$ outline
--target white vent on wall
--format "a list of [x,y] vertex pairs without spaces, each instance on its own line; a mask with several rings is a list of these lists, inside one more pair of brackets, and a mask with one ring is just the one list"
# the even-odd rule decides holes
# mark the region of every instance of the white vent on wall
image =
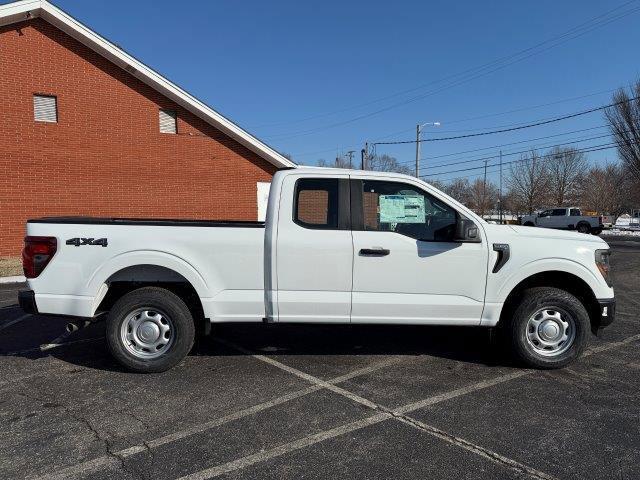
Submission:
[[35,121],[55,123],[58,121],[57,114],[57,97],[48,95],[33,95],[34,107],[34,117]]
[[161,109],[159,112],[159,124],[161,133],[177,134],[177,116],[175,111],[171,110],[165,110]]

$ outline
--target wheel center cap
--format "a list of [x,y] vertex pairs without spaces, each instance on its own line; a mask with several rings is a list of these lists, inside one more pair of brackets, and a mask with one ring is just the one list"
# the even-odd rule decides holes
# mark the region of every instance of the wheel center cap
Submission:
[[549,320],[542,323],[540,327],[540,335],[543,339],[548,340],[553,340],[560,336],[560,329],[557,323]]
[[146,343],[154,343],[159,338],[160,334],[160,329],[155,323],[146,321],[142,323],[138,328],[137,334],[140,339],[141,340]]

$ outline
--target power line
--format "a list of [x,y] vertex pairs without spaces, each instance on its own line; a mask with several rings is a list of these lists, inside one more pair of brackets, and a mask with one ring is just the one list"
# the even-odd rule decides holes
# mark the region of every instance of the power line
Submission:
[[[620,16],[601,21],[603,25],[599,25],[596,20],[606,17],[614,12],[634,3],[635,0],[631,0],[575,26],[561,34],[557,35],[537,44],[514,53],[491,61],[484,64],[464,70],[460,72],[448,75],[439,79],[369,101],[348,107],[328,112],[313,115],[296,120],[276,122],[269,124],[265,124],[252,127],[253,128],[261,128],[265,127],[301,123],[311,120],[330,116],[368,106],[409,93],[411,93],[442,82],[476,72],[480,72],[485,69],[511,59],[545,45],[561,39],[582,29],[587,29],[582,33],[587,33],[593,29],[598,28],[629,14],[629,12],[625,12]],[[593,21],[594,25],[588,26]]]
[[454,156],[464,154],[496,149],[509,146],[537,141],[555,137],[569,135],[586,131],[607,128],[609,125],[602,125],[583,129],[540,137],[502,144],[456,152],[434,156],[420,158],[423,160],[430,160]]
[[[576,152],[581,153],[586,153],[614,148],[618,145],[615,141],[611,143],[603,144],[585,148],[586,149],[576,149]],[[454,170],[432,174],[424,175],[424,177],[431,177],[453,173],[476,170],[485,168],[483,165],[478,167],[471,167],[462,169]],[[525,159],[513,160],[509,162],[503,162],[502,165],[507,165],[525,161],[529,161],[532,159]],[[550,154],[546,154],[536,158],[540,159],[548,158],[558,154],[552,153]],[[499,164],[490,164],[489,167],[499,166]]]
[[[596,112],[628,102],[636,100],[640,97],[635,97],[630,99],[594,108],[587,110],[542,121],[514,127],[478,133],[455,136],[424,139],[419,140],[421,142],[431,142],[444,141],[475,137],[509,132],[545,125],[569,119]],[[377,145],[382,145],[405,144],[415,143],[418,140],[406,140],[404,141],[380,142],[376,142]]]
[[[422,168],[427,168],[431,169],[476,162],[481,161],[499,158],[500,155],[491,155],[493,156],[480,157],[467,160],[464,160],[436,165],[430,165]],[[610,137],[610,134],[605,134],[572,141],[544,146],[538,148],[551,148],[569,145]],[[511,152],[503,152],[502,156],[510,156],[528,153],[532,150],[530,149]]]
[[[486,118],[535,109],[547,106],[555,105],[607,93],[615,92],[619,88],[613,88],[579,96],[560,99],[555,101],[521,108],[463,119],[452,120],[448,121],[443,121],[444,124],[448,125]],[[323,153],[332,152],[334,148],[330,148],[312,151],[292,153],[295,158]],[[408,129],[404,129],[375,138],[374,140],[380,140],[413,130],[413,128]],[[452,130],[445,130],[440,132],[453,132],[483,130],[482,128],[474,128],[476,129]],[[425,157],[421,158],[421,160],[438,158],[455,155],[456,154],[448,154],[439,156]],[[363,142],[358,143],[345,146],[344,148],[355,148]],[[512,125],[521,125],[521,122]],[[486,149],[490,149],[494,147],[486,147]],[[461,153],[469,153],[467,152],[458,152]],[[500,126],[492,128],[500,128]]]
[[[511,55],[489,63],[470,71],[476,70],[481,71],[493,65],[515,57],[549,43],[555,43],[539,51],[535,51],[527,55],[487,71],[475,74],[469,77],[420,95],[386,107],[343,121],[317,128],[267,137],[271,139],[285,139],[308,135],[347,124],[370,117],[441,92],[497,71],[536,55],[540,54],[562,44],[586,34],[596,29],[628,16],[640,10],[640,8],[635,8],[596,22],[592,25],[587,25],[598,19],[609,15],[615,11],[637,1],[632,0],[597,16],[571,29],[560,35]],[[570,37],[563,40],[564,37]]]

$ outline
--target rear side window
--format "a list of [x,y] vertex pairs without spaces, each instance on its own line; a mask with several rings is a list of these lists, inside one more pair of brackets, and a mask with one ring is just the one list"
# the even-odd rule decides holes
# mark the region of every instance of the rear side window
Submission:
[[554,209],[552,215],[553,216],[565,216],[566,214],[566,209]]
[[570,208],[570,216],[581,216],[581,214],[580,210],[576,208],[572,208],[571,210]]
[[306,228],[321,229],[338,229],[338,179],[301,179],[296,182],[296,187],[294,211],[294,221],[299,225]]
[[431,195],[412,185],[394,182],[380,181],[363,181],[363,209],[364,229],[371,231],[389,231],[401,234],[422,241],[452,241],[456,223],[457,213],[453,208]]

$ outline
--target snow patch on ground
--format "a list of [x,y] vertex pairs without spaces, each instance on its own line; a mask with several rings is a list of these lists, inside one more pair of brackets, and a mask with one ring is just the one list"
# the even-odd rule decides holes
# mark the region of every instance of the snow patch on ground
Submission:
[[615,229],[603,230],[600,235],[606,236],[604,235],[629,236],[636,236],[640,237],[640,230],[636,230],[632,231],[628,230],[621,230],[617,229],[613,228]]

